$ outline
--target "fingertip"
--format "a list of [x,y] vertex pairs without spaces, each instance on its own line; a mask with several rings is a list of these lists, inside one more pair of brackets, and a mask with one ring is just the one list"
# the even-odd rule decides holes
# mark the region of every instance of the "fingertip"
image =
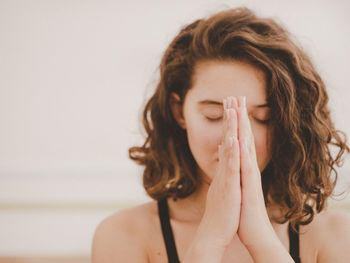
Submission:
[[238,108],[238,104],[237,97],[233,97],[233,108],[237,109]]
[[226,102],[228,103],[226,104],[227,108],[225,109],[229,109],[231,106],[231,102],[230,97],[227,97]]
[[238,107],[245,107],[246,105],[246,97],[244,96],[239,96],[238,99]]
[[246,107],[246,96],[242,96],[242,107]]

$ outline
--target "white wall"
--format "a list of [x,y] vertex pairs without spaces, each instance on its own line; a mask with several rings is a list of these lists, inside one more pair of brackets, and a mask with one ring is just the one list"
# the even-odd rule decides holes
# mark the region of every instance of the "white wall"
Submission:
[[[137,203],[148,200],[141,186],[141,170],[127,158],[127,148],[142,141],[138,119],[144,100],[152,91],[159,61],[164,50],[181,26],[198,18],[229,7],[235,7],[243,4],[256,10],[259,15],[276,17],[295,35],[311,56],[329,88],[330,103],[337,126],[350,136],[350,125],[346,118],[349,112],[350,54],[348,49],[350,45],[350,2],[345,0],[281,1],[276,0],[226,1],[203,0],[159,1],[152,0],[144,1],[33,1],[0,1],[0,189],[0,244],[13,239],[9,246],[0,248],[0,254],[27,253],[62,253],[73,250],[68,243],[58,251],[43,245],[54,234],[46,229],[41,232],[45,237],[36,242],[30,242],[30,232],[13,230],[20,224],[27,229],[35,227],[40,231],[39,219],[19,220],[18,214],[41,203],[38,209],[61,204],[76,204],[76,209],[85,209],[83,205],[98,203],[106,205],[105,215],[111,211],[110,203],[127,202]],[[80,235],[81,241],[76,235],[77,245],[75,251],[89,252],[85,235]],[[349,181],[349,160],[341,171],[341,181]],[[74,230],[77,226],[66,220],[62,227]],[[92,232],[98,221],[94,216],[88,231]]]

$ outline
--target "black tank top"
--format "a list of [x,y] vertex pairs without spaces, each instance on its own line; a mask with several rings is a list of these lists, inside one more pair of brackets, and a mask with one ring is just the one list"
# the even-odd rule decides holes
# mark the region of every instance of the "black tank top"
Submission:
[[[175,243],[175,241],[170,223],[169,212],[168,208],[167,199],[163,199],[158,202],[158,212],[160,220],[162,232],[166,248],[168,260],[169,263],[179,263],[179,261]],[[290,247],[289,252],[295,262],[296,263],[300,263],[299,250],[299,235],[293,231],[290,224],[288,225],[289,241]],[[297,224],[296,229],[299,230],[299,226]]]

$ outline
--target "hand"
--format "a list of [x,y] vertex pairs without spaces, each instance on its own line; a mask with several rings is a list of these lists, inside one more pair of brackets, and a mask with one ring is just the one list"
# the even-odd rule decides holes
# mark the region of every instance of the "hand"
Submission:
[[233,105],[234,101],[232,97],[224,101],[225,108],[224,117],[222,141],[218,151],[219,157],[217,172],[212,181],[208,190],[205,211],[199,229],[201,230],[202,237],[207,238],[223,247],[227,247],[233,237],[237,232],[240,218],[241,196],[240,183],[240,161],[239,144],[237,138],[237,115]]
[[254,139],[246,107],[245,97],[239,97],[235,104],[238,115],[238,121],[239,133],[238,133],[240,148],[240,159],[241,181],[242,204],[240,212],[240,220],[239,224],[238,235],[242,243],[247,247],[257,247],[262,245],[271,240],[275,240],[276,236],[269,219],[265,205],[261,181],[261,176],[257,161]]

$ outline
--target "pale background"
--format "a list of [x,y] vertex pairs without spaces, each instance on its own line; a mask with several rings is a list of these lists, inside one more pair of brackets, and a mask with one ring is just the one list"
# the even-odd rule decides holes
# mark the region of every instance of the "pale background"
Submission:
[[[139,120],[143,104],[152,92],[157,76],[157,68],[164,50],[181,27],[197,18],[205,16],[228,7],[235,7],[243,4],[254,9],[259,15],[275,17],[291,31],[311,56],[329,88],[330,104],[336,125],[350,137],[350,125],[346,118],[350,108],[349,70],[350,66],[350,1],[267,1],[211,1],[207,0],[173,1],[32,1],[0,1],[0,256],[88,256],[94,231],[97,225],[103,218],[119,209],[151,200],[146,196],[141,184],[142,169],[128,159],[128,147],[142,143]],[[350,164],[348,160],[340,171],[338,191],[346,189],[349,185]],[[333,205],[344,210],[350,203],[347,197]]]

